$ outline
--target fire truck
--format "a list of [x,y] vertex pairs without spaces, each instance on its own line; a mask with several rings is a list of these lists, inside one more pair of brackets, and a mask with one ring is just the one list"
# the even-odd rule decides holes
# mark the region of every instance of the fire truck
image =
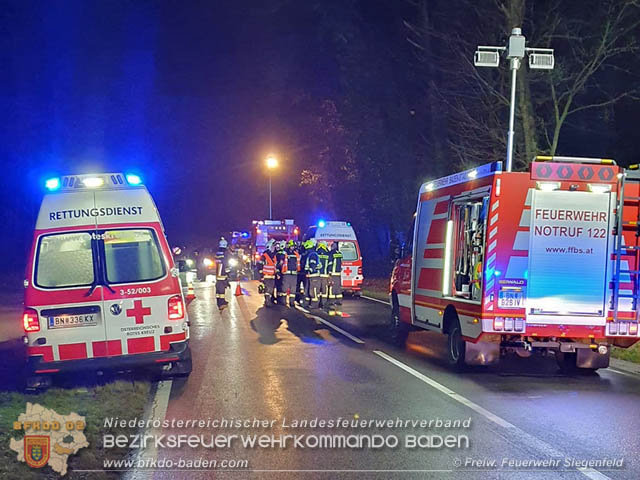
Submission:
[[390,282],[391,317],[387,333],[392,341],[403,343],[410,329],[426,329],[446,335],[449,362],[455,367],[494,364],[509,351],[523,356],[553,352],[561,367],[568,371],[593,370],[609,366],[610,346],[629,347],[638,341],[638,288],[640,281],[640,173],[636,166],[624,169],[609,159],[539,156],[534,159],[528,172],[504,172],[499,161],[422,184],[409,242],[396,262]]
[[251,244],[252,266],[254,270],[254,275],[257,279],[257,271],[262,253],[265,249],[267,242],[272,239],[278,241],[282,240],[287,241],[292,240],[297,241],[299,238],[300,229],[295,223],[293,219],[286,219],[282,220],[253,220],[253,229],[251,237]]

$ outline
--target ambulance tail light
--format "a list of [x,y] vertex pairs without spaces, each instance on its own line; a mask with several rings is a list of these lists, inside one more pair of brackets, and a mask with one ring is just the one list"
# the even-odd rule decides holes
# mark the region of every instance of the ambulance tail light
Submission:
[[40,325],[38,313],[37,311],[33,309],[28,308],[24,310],[23,317],[23,325],[24,331],[28,333],[39,332],[40,330]]
[[183,301],[181,295],[174,295],[168,299],[168,316],[169,320],[180,320],[184,318],[184,314],[185,310]]
[[363,271],[362,266],[359,266],[358,269],[358,275],[363,275]]

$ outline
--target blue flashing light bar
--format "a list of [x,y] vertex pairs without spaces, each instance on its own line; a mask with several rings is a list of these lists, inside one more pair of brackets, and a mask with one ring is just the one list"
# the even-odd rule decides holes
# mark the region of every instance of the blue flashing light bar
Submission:
[[323,228],[326,226],[326,222],[323,220],[319,220],[318,223],[318,227]]
[[140,176],[133,174],[127,174],[126,176],[127,182],[131,185],[140,185],[142,182]]
[[60,178],[56,177],[48,179],[47,179],[45,183],[46,188],[50,191],[54,191],[59,189],[61,185]]

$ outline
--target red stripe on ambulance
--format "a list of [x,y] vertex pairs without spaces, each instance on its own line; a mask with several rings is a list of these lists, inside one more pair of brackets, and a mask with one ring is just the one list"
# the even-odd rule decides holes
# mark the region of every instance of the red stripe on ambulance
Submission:
[[153,336],[131,339],[127,339],[128,354],[142,353],[153,352],[155,349],[155,340]]

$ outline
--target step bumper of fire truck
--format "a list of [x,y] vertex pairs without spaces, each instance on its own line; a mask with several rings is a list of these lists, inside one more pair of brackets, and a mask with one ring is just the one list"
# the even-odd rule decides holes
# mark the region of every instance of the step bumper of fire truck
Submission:
[[132,354],[104,357],[44,362],[42,356],[29,356],[27,360],[27,370],[29,374],[40,375],[63,373],[69,373],[89,370],[94,371],[120,371],[148,367],[156,367],[175,362],[183,361],[189,358],[191,354],[188,339],[186,341],[171,343],[168,351]]

